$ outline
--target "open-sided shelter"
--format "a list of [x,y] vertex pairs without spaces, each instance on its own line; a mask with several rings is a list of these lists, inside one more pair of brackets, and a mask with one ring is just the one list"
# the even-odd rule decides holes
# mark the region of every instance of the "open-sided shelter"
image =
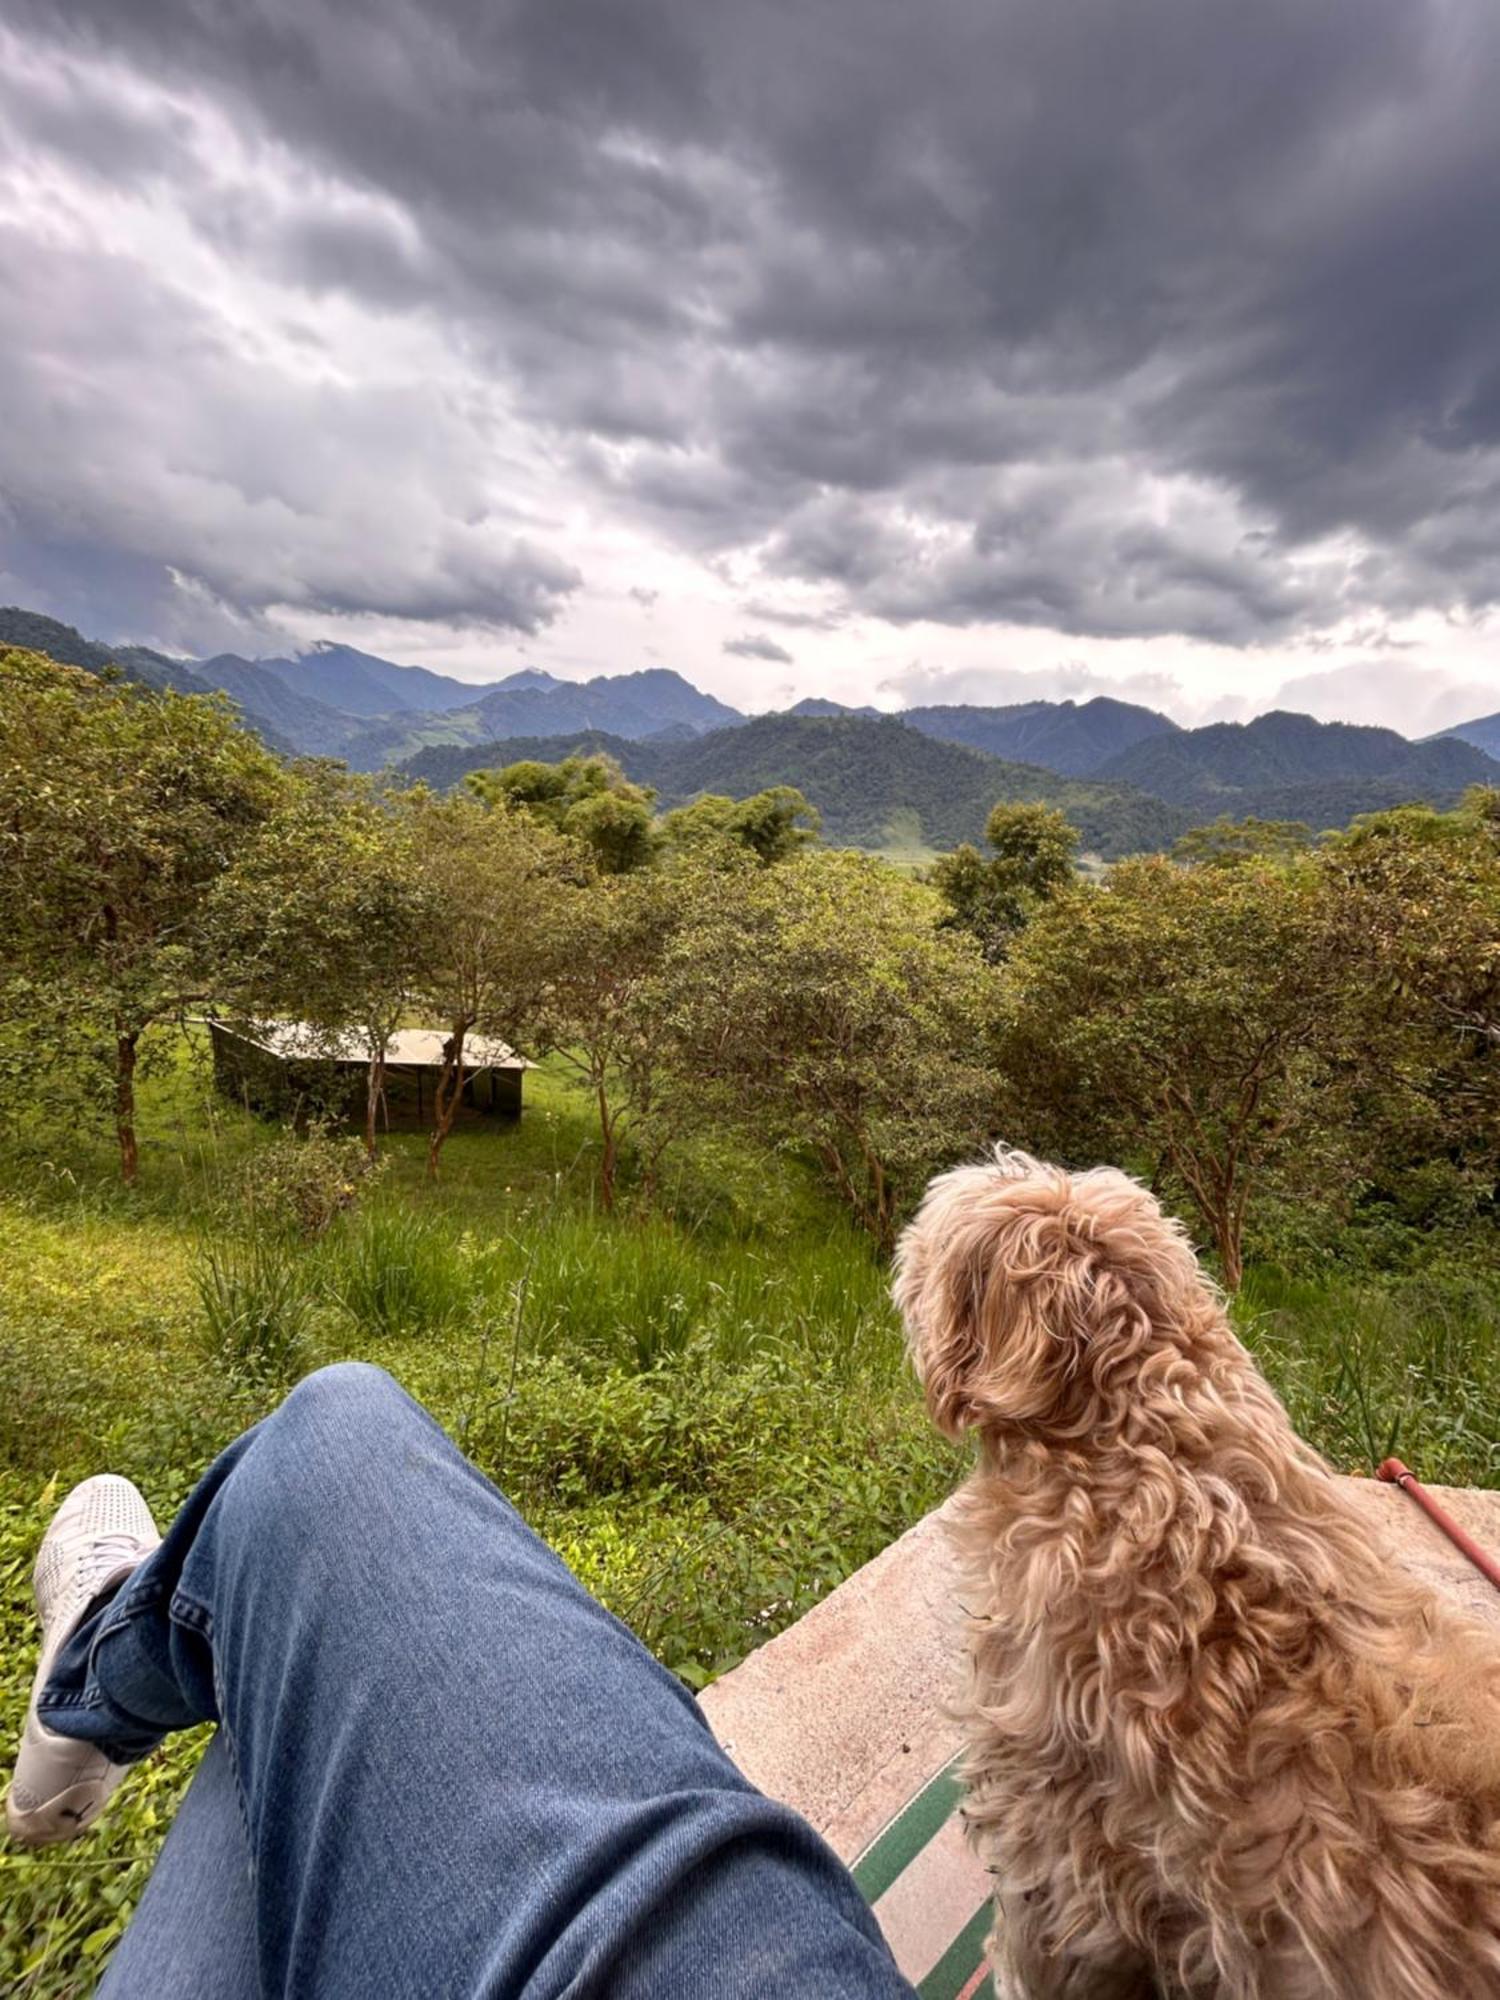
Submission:
[[[353,1029],[332,1037],[301,1021],[239,1022],[208,1020],[216,1082],[225,1095],[263,1114],[296,1118],[312,1113],[340,1116],[362,1109],[371,1053],[369,1037]],[[386,1043],[385,1123],[419,1127],[430,1121],[437,1081],[443,1065],[447,1034],[438,1028],[399,1029]],[[462,1111],[473,1115],[515,1118],[521,1113],[525,1059],[499,1039],[469,1034],[465,1039]]]

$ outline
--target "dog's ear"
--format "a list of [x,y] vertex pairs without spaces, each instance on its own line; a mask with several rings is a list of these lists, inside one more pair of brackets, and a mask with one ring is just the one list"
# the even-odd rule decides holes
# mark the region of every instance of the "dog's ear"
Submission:
[[1196,1298],[1200,1313],[1212,1299],[1184,1238],[1142,1186],[1110,1168],[1076,1176],[1016,1153],[1000,1153],[992,1160],[935,1179],[898,1247],[894,1292],[932,1418],[947,1435],[1010,1424],[1056,1429],[1108,1418],[1102,1400],[1120,1403],[1142,1356],[1185,1299]]

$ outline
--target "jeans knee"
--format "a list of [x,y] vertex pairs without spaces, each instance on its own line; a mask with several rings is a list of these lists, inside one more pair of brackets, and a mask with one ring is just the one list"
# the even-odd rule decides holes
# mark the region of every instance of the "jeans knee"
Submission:
[[358,1423],[395,1403],[404,1404],[409,1400],[391,1375],[374,1364],[358,1361],[345,1361],[324,1366],[303,1377],[285,1398],[277,1414],[300,1423],[309,1422],[317,1425]]
[[407,1423],[421,1420],[416,1406],[385,1370],[362,1362],[342,1362],[319,1369],[301,1380],[285,1399],[266,1426],[278,1467],[278,1484],[285,1499],[295,1495],[317,1506],[353,1498],[372,1481],[380,1481],[394,1441]]

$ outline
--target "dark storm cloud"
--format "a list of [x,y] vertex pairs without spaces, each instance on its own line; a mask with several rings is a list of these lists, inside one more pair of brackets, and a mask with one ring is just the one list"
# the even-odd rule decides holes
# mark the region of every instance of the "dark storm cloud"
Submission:
[[[124,176],[169,186],[196,233],[245,273],[304,293],[308,341],[340,307],[439,329],[455,376],[398,393],[302,387],[232,415],[234,373],[250,364],[191,298],[161,297],[145,319],[126,269],[77,281],[70,302],[121,328],[147,386],[145,417],[104,416],[113,458],[79,471],[83,424],[55,411],[58,369],[40,355],[30,292],[60,282],[20,245],[8,390],[52,411],[1,446],[0,485],[32,533],[88,532],[183,569],[228,604],[380,605],[410,617],[480,617],[534,631],[580,583],[538,522],[494,518],[467,400],[491,383],[563,480],[676,544],[709,557],[755,554],[772,598],[779,578],[819,586],[842,606],[895,621],[1018,622],[1107,637],[1179,632],[1238,644],[1316,631],[1342,616],[1481,607],[1500,600],[1500,268],[1491,240],[1500,176],[1500,16],[1480,0],[1144,0],[1059,8],[1053,0],[770,0],[528,0],[477,10],[452,0],[333,6],[330,0],[77,0],[61,13],[21,0],[28,58],[53,80],[44,117],[32,92],[19,141],[93,172],[112,145]],[[409,548],[387,530],[375,579],[360,511],[343,537],[331,523],[373,465],[414,515]],[[87,409],[100,371],[130,400],[134,382],[66,325],[67,385]],[[270,165],[227,184],[193,119],[217,120]],[[195,415],[169,414],[170,454],[147,421],[168,387]],[[187,546],[171,558],[139,525],[153,507]],[[14,470],[23,449],[65,461],[48,481]],[[200,496],[216,531],[193,529]]]
[[785,648],[765,635],[747,634],[726,640],[721,649],[726,654],[741,657],[789,665],[794,663],[794,656]]

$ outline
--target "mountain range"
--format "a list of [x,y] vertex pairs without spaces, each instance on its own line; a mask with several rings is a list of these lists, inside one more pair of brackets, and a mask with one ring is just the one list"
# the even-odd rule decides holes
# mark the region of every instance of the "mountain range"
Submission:
[[429,747],[397,768],[398,777],[444,789],[461,781],[467,771],[529,758],[553,761],[573,754],[605,752],[615,757],[630,778],[654,788],[663,806],[674,806],[706,792],[742,797],[775,784],[793,784],[820,810],[825,837],[838,844],[877,848],[949,848],[963,840],[980,841],[989,811],[999,799],[1044,801],[1062,808],[1080,831],[1086,849],[1108,858],[1167,845],[1192,822],[1190,815],[1137,791],[1008,761],[921,733],[893,716],[771,714],[685,741],[633,740],[596,733],[541,739],[526,737],[471,747]]
[[1042,798],[1069,811],[1090,849],[1107,856],[1165,844],[1187,827],[1224,815],[1304,820],[1316,829],[1414,798],[1451,805],[1471,783],[1500,784],[1500,713],[1416,743],[1392,731],[1273,711],[1251,722],[1187,729],[1153,709],[1104,697],[1001,705],[923,705],[892,716],[819,698],[805,698],[785,713],[750,719],[670,670],[654,667],[572,683],[530,666],[481,685],[324,641],[296,655],[251,659],[227,652],[200,661],[94,641],[56,619],[14,607],[0,609],[0,643],[26,646],[95,672],[111,666],[132,679],[193,692],[222,691],[269,744],[285,753],[339,757],[361,770],[388,769],[443,786],[494,763],[603,747],[670,805],[709,789],[741,796],[772,783],[797,784],[821,811],[829,838],[854,844],[944,847],[979,836],[987,809],[999,798]]

